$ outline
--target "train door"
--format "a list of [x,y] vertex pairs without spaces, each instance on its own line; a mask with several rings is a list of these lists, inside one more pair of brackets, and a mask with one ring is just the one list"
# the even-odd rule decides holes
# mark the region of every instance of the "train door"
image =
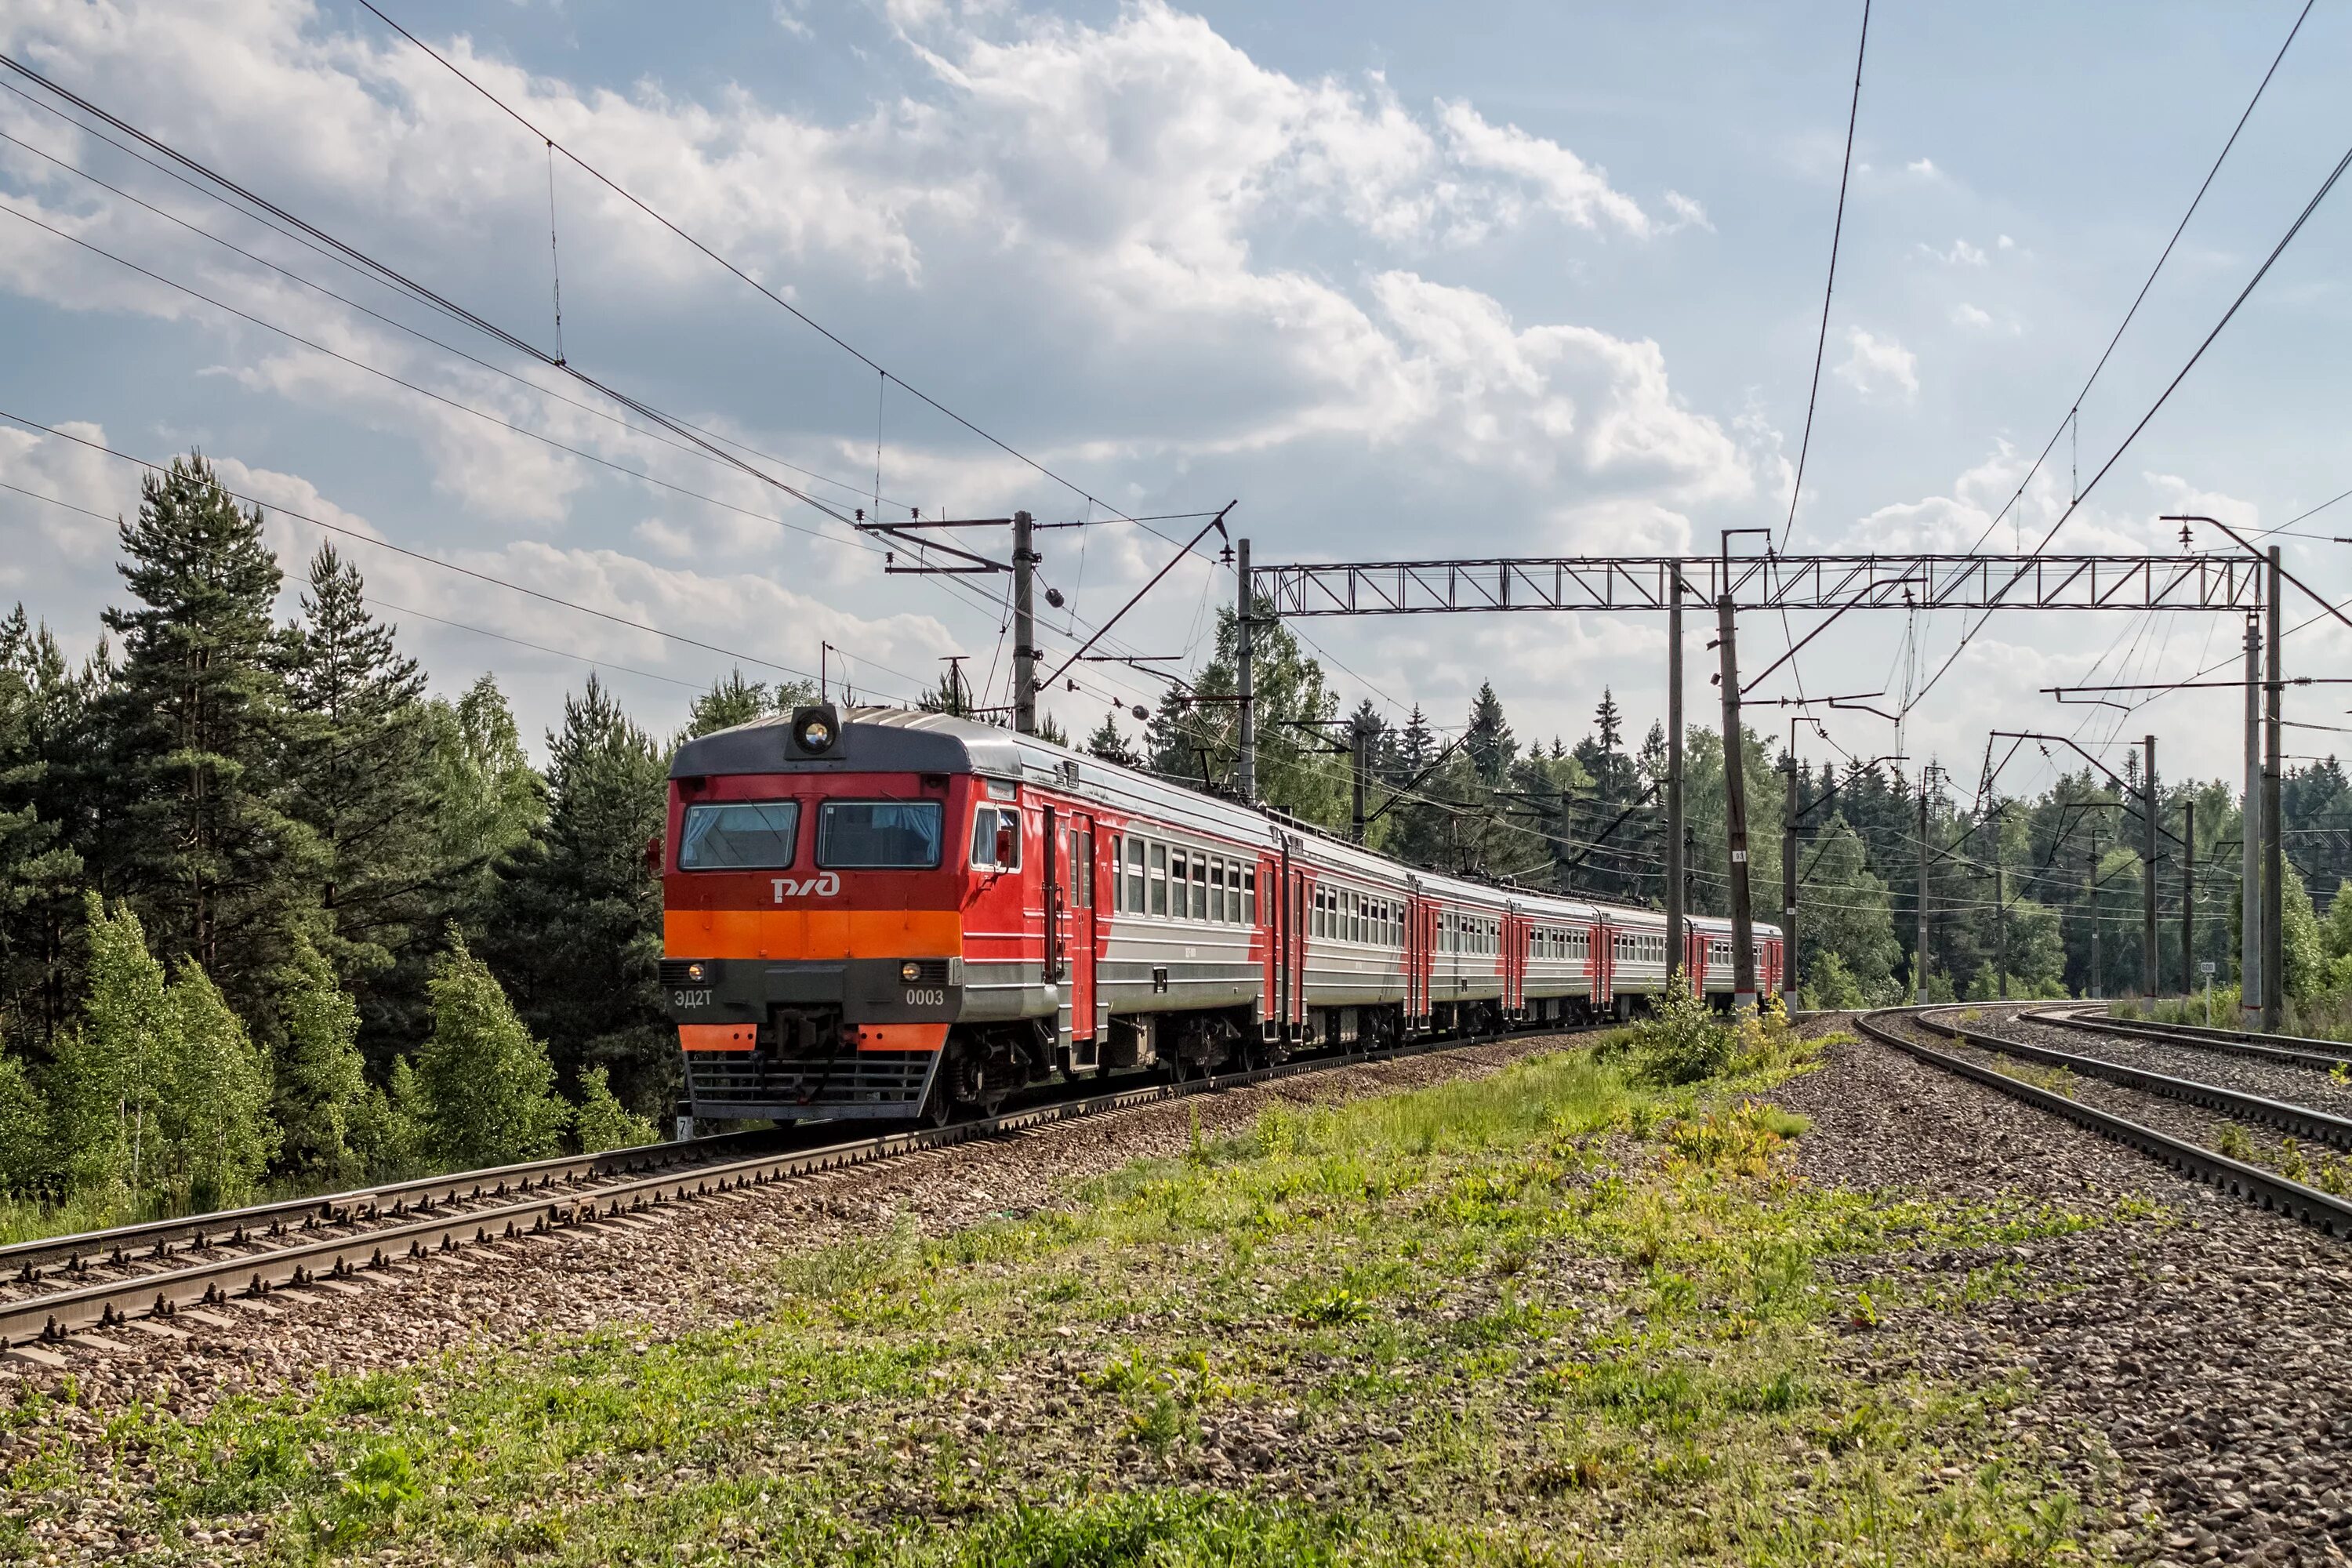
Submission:
[[1304,1039],[1304,1027],[1307,1016],[1306,991],[1310,929],[1307,883],[1304,871],[1294,868],[1288,873],[1286,900],[1286,918],[1292,936],[1287,955],[1288,970],[1286,1022],[1296,1037]]
[[1590,966],[1591,980],[1591,997],[1596,1009],[1606,1009],[1613,1001],[1613,978],[1615,931],[1613,926],[1597,921],[1592,928],[1590,942]]
[[1073,1062],[1082,1066],[1095,1066],[1100,1033],[1096,1010],[1097,920],[1096,915],[1097,848],[1094,819],[1087,814],[1072,813],[1065,837],[1067,867],[1066,989],[1073,1041]]

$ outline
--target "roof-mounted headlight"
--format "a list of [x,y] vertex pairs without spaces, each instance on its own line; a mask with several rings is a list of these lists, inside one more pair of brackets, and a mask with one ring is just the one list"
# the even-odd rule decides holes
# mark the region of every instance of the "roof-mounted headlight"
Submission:
[[792,735],[794,747],[801,754],[813,757],[828,755],[837,748],[841,731],[837,712],[832,704],[824,704],[795,709],[792,723]]

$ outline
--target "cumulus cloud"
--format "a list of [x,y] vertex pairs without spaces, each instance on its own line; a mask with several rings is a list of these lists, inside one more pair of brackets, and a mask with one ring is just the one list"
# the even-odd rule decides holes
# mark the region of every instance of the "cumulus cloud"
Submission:
[[1905,170],[1908,174],[1925,178],[1933,178],[1940,173],[1931,160],[1924,156],[1907,163]]
[[1939,250],[1922,242],[1916,247],[1919,253],[1948,266],[1980,268],[1988,264],[1988,255],[1983,249],[1963,239],[1956,239],[1948,249]]
[[1637,237],[1652,233],[1651,220],[1633,201],[1611,187],[1605,173],[1553,141],[1528,133],[1515,125],[1493,126],[1465,102],[1440,104],[1440,119],[1454,159],[1467,168],[1494,171],[1514,176],[1533,188],[1544,204],[1581,228],[1612,226]]
[[1670,189],[1664,193],[1664,201],[1673,218],[1664,227],[1667,232],[1686,227],[1698,227],[1713,233],[1715,228],[1700,202]]
[[1916,355],[1890,335],[1883,338],[1857,326],[1847,330],[1848,354],[1833,373],[1868,400],[1876,401],[1897,397],[1906,402],[1916,397],[1919,387]]

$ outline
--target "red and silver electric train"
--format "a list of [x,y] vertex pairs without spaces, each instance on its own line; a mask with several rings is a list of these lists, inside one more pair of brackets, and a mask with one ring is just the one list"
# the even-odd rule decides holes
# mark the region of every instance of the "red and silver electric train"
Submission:
[[[698,1120],[944,1119],[992,1107],[1021,1085],[1157,1065],[1179,1077],[1348,1044],[1629,1015],[1634,999],[1664,991],[1667,971],[1664,915],[1418,871],[1287,819],[966,718],[891,709],[816,707],[716,732],[680,747],[671,771],[666,846],[663,986],[681,1038],[689,1113]],[[1728,921],[1693,917],[1683,964],[1705,994],[1728,998],[1732,968]],[[1757,972],[1769,993],[1780,970],[1780,931],[1755,926]]]

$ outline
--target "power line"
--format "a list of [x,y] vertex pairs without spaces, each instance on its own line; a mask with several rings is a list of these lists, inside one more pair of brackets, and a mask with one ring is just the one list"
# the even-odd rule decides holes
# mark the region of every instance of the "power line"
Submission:
[[[330,522],[222,485],[220,490],[231,498],[341,536],[530,597],[670,641],[803,679],[815,679],[811,672],[677,633],[466,566],[341,525]],[[168,473],[170,468],[0,408],[0,420],[59,439],[154,473]],[[6,488],[46,500],[55,500],[12,485]]]
[[[561,153],[577,167],[640,212],[856,360],[961,427],[1092,505],[1101,506],[1114,517],[1143,527],[1142,521],[1102,500],[1078,484],[1022,451],[890,371],[667,216],[546,132],[448,58],[391,17],[371,0],[359,3],[389,28],[441,66],[553,151]],[[1147,531],[1171,543],[1177,542],[1147,527]]]
[[[2225,311],[2142,416],[2034,547],[2036,555],[2045,547],[2095,487],[2116,464],[2213,343],[2352,164],[2352,149],[2348,147]],[[1951,654],[1904,710],[1907,711],[1927,694],[1990,618],[1992,612],[1987,609],[1965,633]]]
[[[2307,0],[2172,234],[2103,353],[2059,426],[2008,503],[1990,520],[1971,550],[1979,549],[2021,498],[2063,434],[2072,426],[2078,429],[2079,409],[2128,327],[2260,100],[2312,8],[2315,0]],[[2080,496],[2070,498],[2079,504]]]
[[1864,0],[1853,91],[1824,296],[1799,460],[1796,467],[1788,517],[1780,541],[1784,549],[1792,531],[1807,459],[1826,341],[1856,126],[1870,10],[1870,0]]

